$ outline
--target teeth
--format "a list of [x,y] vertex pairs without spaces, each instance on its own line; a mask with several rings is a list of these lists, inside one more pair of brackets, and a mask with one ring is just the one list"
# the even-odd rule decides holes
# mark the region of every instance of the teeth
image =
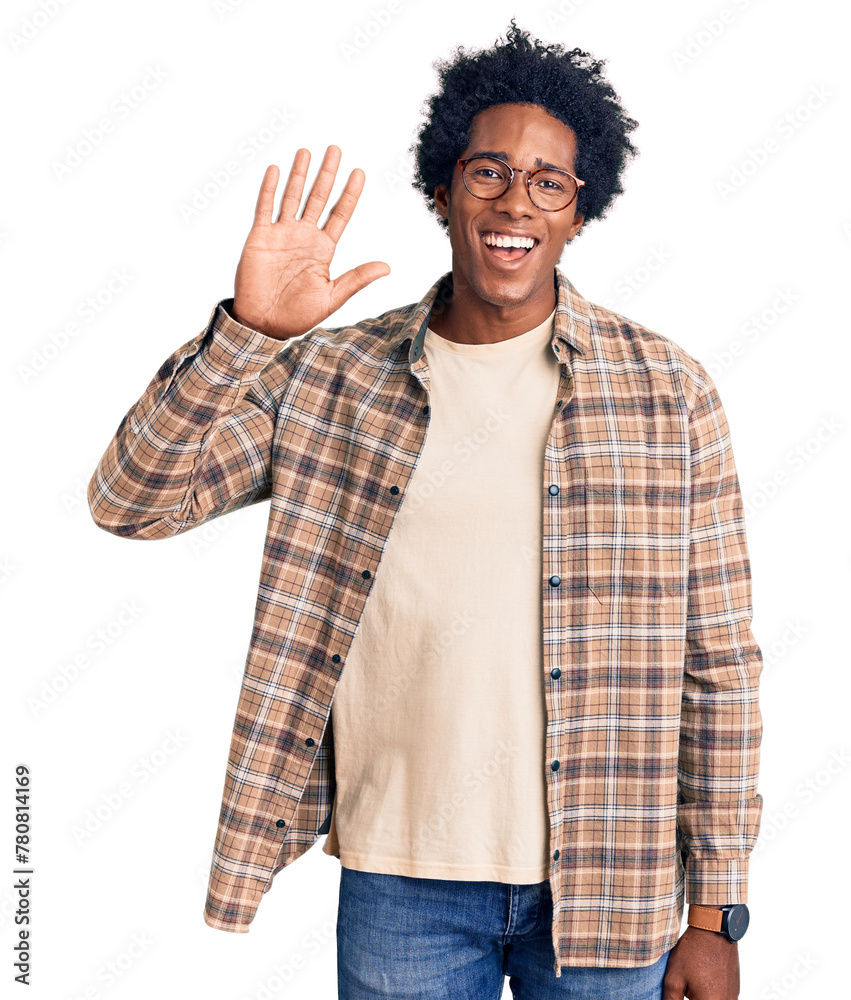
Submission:
[[505,247],[526,248],[531,249],[535,244],[536,240],[528,237],[509,236],[491,232],[482,234],[484,242],[489,246]]

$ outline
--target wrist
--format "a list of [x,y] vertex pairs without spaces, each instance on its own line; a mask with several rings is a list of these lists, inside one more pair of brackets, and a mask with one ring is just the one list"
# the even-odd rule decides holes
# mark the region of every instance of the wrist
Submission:
[[232,307],[226,309],[231,318],[236,322],[247,329],[260,334],[267,338],[282,342],[292,339],[293,334],[288,334],[284,335],[266,328],[262,324],[254,322],[250,317],[240,313]]
[[746,932],[749,922],[749,913],[747,905],[743,903],[727,904],[689,904],[687,922],[690,927],[718,934],[732,942],[738,941]]

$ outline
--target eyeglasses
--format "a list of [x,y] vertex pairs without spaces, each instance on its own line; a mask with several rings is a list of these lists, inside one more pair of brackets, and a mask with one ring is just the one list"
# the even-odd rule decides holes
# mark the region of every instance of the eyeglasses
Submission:
[[484,200],[494,200],[504,194],[510,186],[516,173],[527,173],[526,188],[530,199],[534,205],[544,211],[556,212],[566,209],[576,198],[579,190],[586,183],[564,170],[548,167],[529,171],[513,168],[502,160],[484,155],[456,161],[462,168],[462,175],[466,189],[475,197]]

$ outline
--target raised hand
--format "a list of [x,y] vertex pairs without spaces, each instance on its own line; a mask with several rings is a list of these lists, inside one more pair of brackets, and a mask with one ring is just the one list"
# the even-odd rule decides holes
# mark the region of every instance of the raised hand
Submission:
[[350,219],[363,187],[366,174],[358,168],[353,169],[339,198],[321,228],[316,224],[329,198],[342,154],[338,146],[329,145],[300,217],[295,218],[301,201],[310,157],[309,149],[298,148],[284,190],[278,220],[272,221],[275,193],[279,178],[279,168],[273,164],[266,168],[257,201],[254,220],[237,267],[234,288],[233,316],[241,323],[269,336],[283,340],[303,334],[318,325],[353,295],[371,282],[390,273],[389,265],[382,261],[364,263],[331,280],[329,269],[337,243]]

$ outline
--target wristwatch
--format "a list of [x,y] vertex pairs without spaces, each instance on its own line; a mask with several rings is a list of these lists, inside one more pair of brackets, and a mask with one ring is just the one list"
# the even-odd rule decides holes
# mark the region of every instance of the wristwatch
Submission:
[[720,933],[731,941],[737,941],[743,937],[747,929],[749,921],[749,913],[747,905],[743,903],[739,903],[730,905],[718,907],[690,904],[687,921],[688,925]]

